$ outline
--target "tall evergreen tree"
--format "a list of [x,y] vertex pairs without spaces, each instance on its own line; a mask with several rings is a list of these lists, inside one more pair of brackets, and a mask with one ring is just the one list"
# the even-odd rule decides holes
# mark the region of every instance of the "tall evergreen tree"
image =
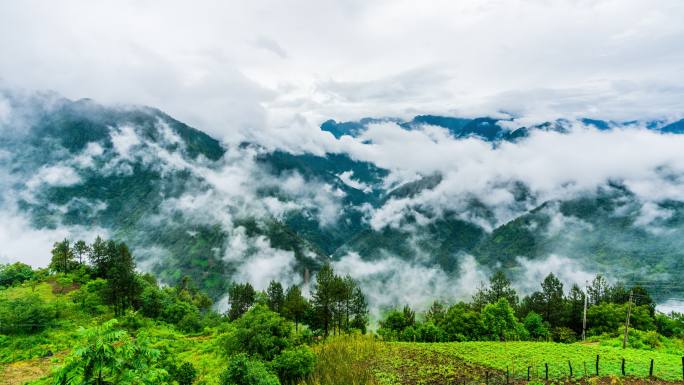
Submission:
[[335,308],[336,303],[335,299],[336,291],[336,278],[333,270],[330,264],[325,264],[317,274],[312,297],[312,303],[316,316],[321,324],[324,335],[327,337],[330,330],[333,325]]
[[108,251],[109,263],[109,268],[106,273],[107,284],[106,295],[107,300],[114,308],[116,315],[120,315],[133,304],[142,291],[142,286],[135,271],[135,263],[131,254],[127,246],[123,243],[114,244],[114,248]]
[[289,287],[286,293],[283,306],[283,312],[285,317],[291,319],[295,324],[295,330],[298,331],[298,325],[301,323],[305,316],[309,305],[307,300],[302,295],[300,288],[294,285]]
[[542,289],[541,293],[543,302],[543,318],[553,326],[555,327],[561,325],[563,319],[564,297],[563,285],[557,277],[552,273],[550,273],[541,284]]
[[577,284],[573,284],[566,299],[566,318],[567,326],[573,330],[578,335],[580,335],[582,331],[584,302],[585,298],[585,294]]
[[490,279],[490,286],[487,292],[486,297],[488,303],[495,303],[504,298],[514,308],[518,305],[518,297],[516,291],[512,287],[510,281],[502,270],[498,270]]
[[74,264],[74,256],[70,244],[70,240],[64,239],[63,241],[55,243],[51,251],[52,255],[51,261],[49,265],[50,269],[56,272],[67,273],[71,270]]
[[588,298],[589,302],[593,305],[597,305],[601,303],[609,301],[609,291],[610,287],[606,278],[599,274],[593,279],[591,285],[587,288]]
[[368,305],[365,296],[360,288],[356,285],[355,285],[352,296],[351,307],[351,312],[353,315],[353,319],[351,323],[351,327],[361,330],[361,332],[365,334],[368,323]]
[[271,281],[267,289],[268,305],[271,310],[280,314],[282,314],[284,301],[285,300],[283,288],[280,282],[275,281]]
[[72,251],[74,255],[78,258],[78,262],[79,264],[83,264],[83,260],[85,256],[87,256],[89,252],[89,248],[90,248],[86,242],[82,240],[79,240],[74,243]]
[[234,284],[228,289],[230,308],[228,312],[228,316],[231,320],[235,320],[245,313],[254,303],[256,298],[256,292],[249,282],[242,284]]

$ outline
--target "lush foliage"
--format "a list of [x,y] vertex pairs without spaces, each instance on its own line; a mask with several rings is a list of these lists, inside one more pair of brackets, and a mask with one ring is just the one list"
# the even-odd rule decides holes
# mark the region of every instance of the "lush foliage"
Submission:
[[637,286],[627,289],[621,284],[609,285],[605,277],[598,274],[587,289],[587,295],[576,284],[566,293],[560,280],[551,273],[540,283],[541,290],[526,296],[521,300],[502,271],[492,276],[488,286],[483,285],[475,294],[471,303],[460,302],[449,306],[436,300],[427,312],[416,317],[415,312],[407,306],[400,310],[395,309],[387,312],[379,323],[378,334],[388,341],[411,341],[434,342],[492,340],[505,341],[517,340],[552,341],[571,343],[581,339],[583,328],[583,315],[585,298],[588,304],[586,336],[606,335],[615,337],[622,333],[629,312],[631,330],[653,331],[669,337],[684,338],[684,320],[680,314],[656,314],[655,305],[649,294],[643,287]]

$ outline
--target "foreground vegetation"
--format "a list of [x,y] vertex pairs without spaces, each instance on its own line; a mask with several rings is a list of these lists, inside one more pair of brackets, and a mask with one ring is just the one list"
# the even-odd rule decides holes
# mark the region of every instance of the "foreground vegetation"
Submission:
[[[609,286],[598,276],[590,292],[587,338],[583,343],[573,327],[574,305],[585,295],[574,289],[566,296],[557,279],[551,275],[542,284],[542,290],[520,301],[504,275],[498,272],[470,303],[444,304],[438,301],[423,315],[407,307],[387,310],[376,333],[367,333],[368,318],[365,297],[353,279],[336,275],[329,265],[319,271],[309,298],[296,286],[285,288],[273,281],[265,291],[256,291],[249,283],[233,284],[229,292],[230,309],[225,314],[214,311],[211,299],[197,289],[187,277],[173,286],[162,286],[151,276],[136,272],[132,256],[124,244],[98,239],[94,244],[57,242],[49,269],[35,269],[20,263],[0,266],[0,385],[12,384],[57,385],[80,384],[276,385],[379,384],[504,383],[529,380],[538,381],[547,379],[557,381],[573,378],[596,378],[596,356],[599,355],[599,377],[623,375],[622,360],[627,378],[655,378],[668,381],[682,380],[684,320],[680,314],[658,315],[646,290],[631,288],[633,298],[638,291],[638,300],[622,302],[626,289],[618,285]],[[622,322],[625,308],[630,310],[631,322],[627,349],[622,349]]]

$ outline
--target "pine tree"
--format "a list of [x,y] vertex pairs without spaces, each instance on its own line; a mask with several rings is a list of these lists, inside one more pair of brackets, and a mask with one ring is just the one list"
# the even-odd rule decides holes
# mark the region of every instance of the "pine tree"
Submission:
[[563,285],[557,277],[552,273],[550,273],[541,284],[544,310],[543,318],[553,326],[560,326],[563,318],[564,298]]
[[114,248],[108,250],[109,268],[106,273],[107,284],[106,297],[108,301],[114,308],[116,315],[121,315],[125,310],[131,306],[142,291],[142,286],[138,280],[135,270],[135,263],[131,254],[127,246],[124,243],[114,244]]
[[282,314],[283,308],[283,304],[285,299],[284,295],[283,288],[280,282],[275,281],[271,281],[267,289],[268,305],[271,310],[280,314]]
[[234,284],[230,287],[228,292],[229,296],[229,302],[231,306],[227,316],[232,320],[235,320],[245,313],[254,303],[256,299],[256,292],[249,282],[244,284]]
[[49,266],[53,271],[63,273],[68,273],[74,265],[74,256],[70,244],[69,240],[65,239],[63,241],[55,243],[51,252],[52,256],[51,261]]
[[82,240],[78,240],[76,243],[75,241],[72,251],[74,255],[78,258],[78,262],[79,264],[83,264],[83,257],[87,255],[89,252],[89,247],[86,242]]
[[312,298],[312,303],[316,316],[320,322],[325,336],[327,337],[330,329],[332,325],[336,303],[335,299],[336,283],[334,272],[330,264],[326,264],[321,269],[316,276]]
[[308,302],[302,295],[300,288],[296,286],[292,286],[288,288],[285,297],[283,307],[283,312],[285,317],[291,319],[295,324],[295,330],[298,331],[298,325],[304,318],[309,306]]

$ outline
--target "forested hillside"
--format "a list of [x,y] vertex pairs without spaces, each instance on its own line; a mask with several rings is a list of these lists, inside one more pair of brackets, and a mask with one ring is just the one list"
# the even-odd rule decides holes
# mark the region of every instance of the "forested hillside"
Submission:
[[[0,384],[218,384],[223,385],[332,384],[349,383],[368,384],[463,383],[503,383],[550,378],[560,382],[568,378],[567,364],[575,368],[574,378],[603,382],[619,377],[626,383],[649,377],[672,382],[680,379],[684,352],[684,316],[658,313],[646,288],[609,285],[604,277],[597,275],[587,292],[586,337],[582,338],[585,293],[576,286],[567,291],[553,274],[544,279],[538,292],[520,298],[503,272],[499,272],[467,302],[435,302],[426,313],[417,313],[408,306],[384,313],[378,324],[370,322],[366,296],[353,278],[336,274],[329,264],[324,265],[309,287],[271,282],[265,291],[255,290],[249,282],[231,284],[228,312],[216,312],[209,297],[187,276],[175,286],[160,286],[152,275],[136,272],[134,259],[126,244],[98,238],[92,243],[66,240],[54,243],[48,268],[34,269],[22,263],[0,265]],[[623,334],[627,317],[629,321],[626,338]]]

